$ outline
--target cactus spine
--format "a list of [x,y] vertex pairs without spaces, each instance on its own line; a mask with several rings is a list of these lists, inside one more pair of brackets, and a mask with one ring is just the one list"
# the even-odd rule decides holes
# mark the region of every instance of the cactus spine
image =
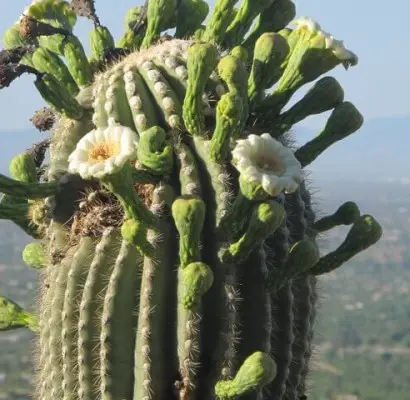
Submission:
[[[302,171],[330,146],[356,132],[363,122],[359,111],[347,100],[337,80],[321,76],[340,64],[347,67],[357,64],[357,56],[308,18],[297,19],[294,28],[286,27],[296,14],[291,0],[264,1],[244,0],[236,10],[236,1],[218,0],[206,26],[202,25],[210,8],[201,0],[149,0],[146,6],[133,8],[127,16],[125,33],[117,45],[108,28],[101,25],[92,0],[36,0],[25,11],[23,17],[6,32],[0,59],[0,88],[7,87],[23,73],[35,74],[35,85],[50,108],[37,113],[32,121],[43,131],[51,128],[50,165],[42,165],[45,152],[19,154],[11,164],[11,178],[0,175],[0,218],[10,219],[38,240],[24,248],[23,258],[27,265],[41,270],[43,292],[36,317],[8,299],[0,298],[0,330],[26,327],[38,332],[36,399],[126,400],[199,399],[298,400],[306,395],[315,316],[317,276],[334,269],[379,240],[382,228],[370,215],[361,215],[355,203],[347,202],[332,215],[316,220]],[[297,149],[291,148],[289,129],[304,118],[333,109],[325,128],[316,138]],[[319,257],[315,236],[340,224],[353,225],[344,243],[332,253]],[[88,59],[82,45],[72,32],[78,16],[89,18],[95,26],[90,34],[92,56]],[[297,89],[316,80],[308,94],[286,111],[282,110]],[[176,27],[175,39],[162,33]]]

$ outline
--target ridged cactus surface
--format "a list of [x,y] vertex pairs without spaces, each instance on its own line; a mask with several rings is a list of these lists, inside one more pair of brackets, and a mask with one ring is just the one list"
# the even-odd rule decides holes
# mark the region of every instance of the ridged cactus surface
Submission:
[[[358,57],[309,18],[296,18],[295,5],[289,0],[217,0],[212,11],[204,0],[151,0],[128,11],[123,37],[117,42],[101,21],[91,0],[35,0],[4,35],[4,49],[0,54],[0,87],[7,87],[23,73],[34,74],[36,87],[48,105],[31,119],[41,131],[51,131],[50,137],[12,160],[9,177],[0,175],[0,218],[12,220],[35,239],[23,252],[23,260],[43,276],[36,315],[26,312],[10,299],[0,298],[0,330],[27,327],[37,332],[35,398],[39,400],[208,400],[212,399],[273,400],[302,400],[308,397],[307,383],[317,303],[316,278],[337,268],[381,237],[381,226],[369,215],[362,215],[355,203],[346,201],[334,214],[317,220],[305,180],[305,169],[330,146],[359,130],[364,119],[353,104],[344,100],[343,89],[333,77],[323,75],[341,64],[345,69],[358,63]],[[307,116],[332,111],[324,128],[313,140],[295,149],[290,129]],[[338,225],[353,225],[343,243],[331,253],[321,256],[316,241],[318,235]],[[86,17],[94,24],[90,34],[91,55],[87,56],[73,29],[78,17]],[[312,85],[300,100],[288,106],[295,92],[307,83]]]

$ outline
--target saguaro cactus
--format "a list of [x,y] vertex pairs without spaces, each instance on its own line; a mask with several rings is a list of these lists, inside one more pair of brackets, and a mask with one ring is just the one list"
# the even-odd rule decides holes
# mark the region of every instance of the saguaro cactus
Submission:
[[[236,10],[237,0],[217,0],[207,24],[202,26],[210,7],[202,0],[149,0],[145,6],[132,8],[126,17],[126,30],[118,45],[98,17],[92,0],[35,0],[5,35],[0,60],[0,84],[3,89],[23,73],[35,74],[35,86],[49,105],[31,119],[40,130],[51,130],[50,141],[14,158],[10,168],[11,177],[0,176],[0,217],[12,220],[36,239],[22,251],[26,265],[39,269],[42,276],[41,297],[36,315],[31,315],[7,298],[0,299],[0,330],[27,327],[38,332],[36,399],[84,400],[241,399],[305,399],[315,317],[317,276],[334,269],[381,238],[381,227],[370,215],[362,215],[354,203],[345,203],[335,214],[316,221],[304,179],[304,169],[332,145],[357,131],[363,122],[361,114],[345,97],[336,79],[321,76],[341,64],[347,68],[356,64],[358,57],[309,18],[300,18],[288,27],[296,12],[291,0],[244,0]],[[307,116],[333,110],[324,129],[315,139],[295,150],[291,145],[289,129]],[[340,224],[353,225],[343,245],[322,258],[315,240],[318,234]],[[73,29],[78,16],[90,18],[94,26],[90,36],[92,54],[88,58]],[[297,89],[311,82],[315,82],[305,96],[289,109],[283,110]],[[50,144],[49,164],[44,165],[45,147]],[[176,38],[168,33],[175,27]]]

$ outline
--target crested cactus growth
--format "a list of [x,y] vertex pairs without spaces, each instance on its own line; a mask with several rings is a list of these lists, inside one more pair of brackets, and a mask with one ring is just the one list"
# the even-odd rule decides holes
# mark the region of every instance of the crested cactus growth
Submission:
[[[101,24],[92,0],[35,0],[24,12],[23,17],[6,32],[0,60],[0,85],[3,89],[24,73],[35,74],[35,86],[49,106],[32,119],[41,130],[51,130],[49,165],[43,165],[45,147],[16,156],[10,167],[12,177],[0,176],[0,218],[11,219],[36,239],[23,250],[24,263],[42,273],[41,298],[34,316],[6,298],[0,298],[0,330],[28,327],[38,333],[36,400],[131,400],[196,399],[297,400],[305,398],[315,317],[317,276],[332,270],[380,239],[381,228],[371,216],[361,214],[354,202],[345,203],[335,214],[316,221],[302,171],[330,146],[356,132],[363,122],[359,111],[344,98],[343,90],[334,78],[321,76],[342,63],[346,68],[357,63],[357,57],[310,19],[299,19],[293,28],[287,26],[296,14],[291,0],[243,0],[236,10],[237,1],[217,0],[206,27],[202,25],[210,9],[203,0],[149,0],[144,7],[134,7],[126,17],[125,33],[117,45],[108,28]],[[290,147],[290,128],[307,116],[333,110],[325,129],[315,138],[297,149]],[[340,224],[353,225],[343,245],[321,258],[315,236]],[[90,19],[94,26],[90,34],[92,55],[88,58],[73,30],[78,16]],[[316,81],[305,97],[284,112],[284,108],[300,86]],[[175,38],[163,33],[176,27]]]

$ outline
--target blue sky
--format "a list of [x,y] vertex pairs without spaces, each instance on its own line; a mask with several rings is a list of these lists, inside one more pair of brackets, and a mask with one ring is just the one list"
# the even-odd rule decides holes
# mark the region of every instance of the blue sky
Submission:
[[[336,38],[344,40],[346,46],[359,55],[360,59],[359,65],[346,72],[341,66],[334,73],[344,86],[347,99],[355,103],[367,119],[389,116],[410,114],[410,102],[408,98],[410,87],[410,75],[408,71],[410,56],[407,50],[410,45],[410,35],[407,28],[410,3],[406,0],[391,0],[387,2],[379,0],[343,0],[336,1],[326,0],[295,0],[299,16],[309,16],[320,22],[324,29],[332,33]],[[31,83],[32,77],[22,77],[9,88],[0,91],[0,112],[1,122],[0,131],[16,131],[30,126],[28,119],[36,109],[42,107],[43,102]],[[141,1],[123,0],[119,1],[105,0],[96,0],[96,5],[102,22],[110,27],[117,39],[121,35],[124,15],[128,8],[142,3]],[[29,0],[14,0],[8,2],[0,14],[0,32],[4,32],[11,23],[18,18],[21,11],[29,4]],[[91,25],[88,21],[81,20],[76,32],[87,41],[87,32]],[[322,123],[321,118],[308,120],[305,124],[313,128]]]

